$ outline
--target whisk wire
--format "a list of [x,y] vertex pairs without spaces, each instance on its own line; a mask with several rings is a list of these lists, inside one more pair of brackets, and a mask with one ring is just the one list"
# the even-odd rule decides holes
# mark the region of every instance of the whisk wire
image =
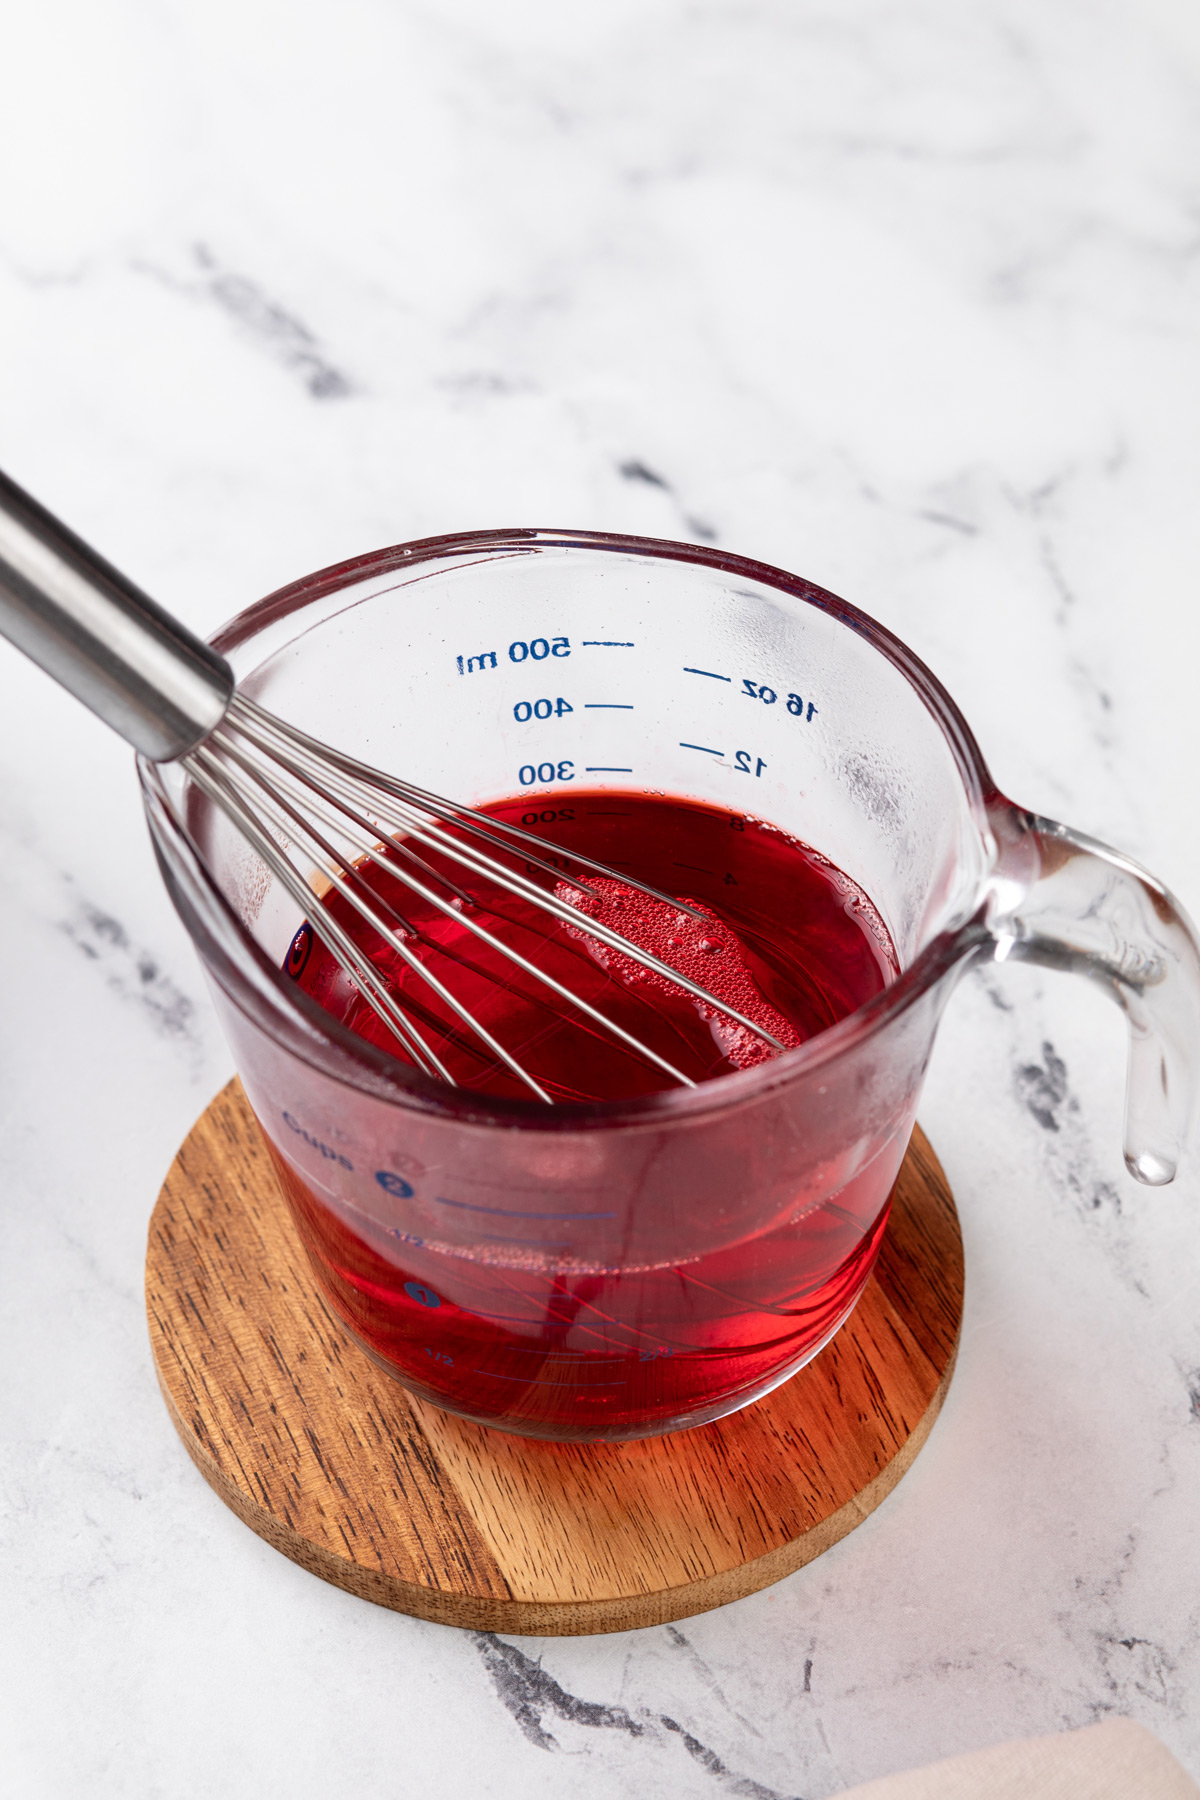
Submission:
[[[512,828],[388,775],[326,746],[237,694],[221,727],[222,731],[231,725],[240,733],[256,742],[274,758],[288,757],[295,764],[318,770],[327,782],[333,772],[339,774],[351,789],[356,782],[403,804],[406,822],[393,821],[406,830],[437,830],[427,825],[427,817],[434,817],[493,843],[500,828],[511,830],[531,847],[522,854],[546,876],[558,880],[562,871],[545,859],[543,842],[534,835]],[[584,883],[576,883],[590,893],[595,892]]]
[[[515,838],[521,847],[521,854],[550,878],[560,879],[562,871],[544,858],[545,842],[532,832],[436,794],[377,769],[327,745],[262,708],[247,696],[237,693],[227,716],[244,731],[243,714],[251,716],[295,750],[307,750],[324,769],[332,762],[347,775],[402,800],[495,846],[497,837]],[[570,860],[606,879],[619,879],[626,885],[704,924],[706,915],[691,904],[615,869],[574,849]],[[573,876],[573,885],[590,894],[595,894],[586,881]]]
[[[316,740],[238,692],[232,667],[0,474],[0,633],[13,641],[154,763],[174,763],[232,828],[318,932],[340,969],[420,1069],[451,1083],[451,1075],[404,1008],[432,1026],[437,1010],[390,993],[382,974],[314,887],[324,881],[482,1044],[544,1102],[551,1097],[430,970],[423,952],[443,949],[431,927],[414,935],[402,914],[366,880],[360,866],[365,858],[384,868],[397,884],[464,928],[514,969],[522,971],[602,1031],[686,1086],[695,1085],[667,1060],[489,931],[474,916],[477,900],[452,878],[462,870],[566,927],[589,951],[603,945],[780,1050],[785,1046],[752,1020],[585,910],[608,898],[586,875],[622,884],[705,926],[713,916],[576,851],[570,854],[570,888],[558,888],[563,871],[540,836],[389,775]],[[166,801],[201,863],[206,860],[189,827],[185,799]],[[519,921],[481,896],[477,903],[514,927]],[[524,874],[505,863],[523,857]]]
[[[219,765],[201,749],[188,757],[188,771],[195,784],[227,817],[306,914],[320,905],[309,883],[298,872],[246,806]],[[321,921],[330,947],[351,967],[373,1009],[382,1017],[425,1073],[437,1075],[453,1084],[454,1080],[393,1000],[371,964],[331,916]]]
[[[400,877],[410,890],[460,925],[563,1000],[684,1086],[693,1086],[694,1082],[671,1062],[498,937],[406,872]],[[509,1052],[490,1035],[429,969],[427,964],[385,928],[357,893],[331,867],[321,870],[352,905],[415,972],[437,992],[455,1012],[540,1098],[549,1098]],[[397,873],[392,857],[372,843],[373,822],[337,802],[344,817],[349,817],[367,835],[351,845],[355,855],[364,856],[391,874]],[[222,746],[225,753],[236,757],[271,804],[282,801],[271,783],[235,747]],[[335,865],[340,860],[338,852],[311,830],[307,817],[288,804],[285,812],[313,844],[317,843]],[[306,790],[328,799],[321,784],[306,782]],[[322,918],[328,918],[328,908],[321,907]],[[343,823],[337,826],[349,838]]]
[[[734,1022],[750,1030],[773,1049],[783,1050],[785,1046],[763,1027],[667,963],[515,871],[507,869],[423,817],[424,805],[397,796],[396,789],[423,795],[422,791],[336,752],[316,754],[320,747],[303,733],[266,714],[251,702],[255,723],[267,720],[273,735],[277,735],[291,748],[295,763],[292,771],[304,784],[344,809],[347,803],[330,790],[329,762],[341,770],[348,764],[357,771],[359,780],[389,795],[393,808],[373,806],[380,822],[415,836],[421,841],[569,925],[586,930],[587,935],[664,978]],[[591,859],[584,859],[594,871],[633,887],[699,920],[706,916],[692,908]],[[241,713],[242,698],[236,696],[229,714]],[[487,836],[482,824],[487,815],[472,814],[480,822],[476,835]],[[562,879],[562,870],[544,865],[557,882]],[[268,754],[282,761],[280,751],[263,744]],[[484,932],[455,910],[468,928]],[[587,885],[571,877],[571,884],[588,892]],[[640,1046],[642,1053],[659,1060],[646,1046]],[[567,990],[561,990],[578,1006],[581,1002]],[[300,740],[298,758],[291,744],[294,739]],[[516,953],[501,945],[503,953],[514,958]],[[471,808],[448,809],[470,815]],[[662,1065],[677,1078],[684,1079],[668,1065]],[[235,721],[239,730],[246,730],[239,716]],[[225,739],[225,725],[214,736]],[[611,1021],[601,1020],[612,1030],[618,1030]],[[254,740],[253,727],[245,733]],[[414,881],[413,891],[423,892]],[[439,900],[433,902],[448,911]]]
[[[541,1100],[552,1105],[551,1098],[513,1055],[472,1015],[453,993],[387,924],[356,888],[345,880],[338,867],[338,853],[259,771],[248,770],[260,792],[267,812],[275,814],[275,823],[287,834],[282,821],[289,818],[303,840],[319,854],[314,858],[324,876],[395,954],[443,1000],[455,1015]],[[374,1008],[393,1027],[396,1013],[405,1020],[406,1033],[420,1036],[383,986],[368,959],[333,920],[327,905],[309,889],[308,917],[318,916],[317,934],[325,938],[334,924],[343,954],[350,945],[356,974],[369,969],[371,992],[386,994],[386,1011]],[[426,1056],[437,1065],[437,1073],[454,1083],[431,1049],[421,1040]],[[419,884],[411,883],[414,891],[429,899]],[[321,854],[328,859],[323,867],[318,860]],[[363,995],[373,1005],[371,993]]]

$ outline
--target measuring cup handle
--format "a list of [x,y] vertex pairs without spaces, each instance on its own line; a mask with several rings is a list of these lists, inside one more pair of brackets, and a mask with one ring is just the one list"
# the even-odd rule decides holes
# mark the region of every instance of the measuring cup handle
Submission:
[[1142,1183],[1161,1186],[1174,1178],[1195,1106],[1200,1065],[1200,942],[1188,916],[1165,887],[1131,859],[1052,820],[1028,813],[999,796],[988,812],[999,852],[988,919],[998,960],[1015,958],[1086,975],[1101,984],[1125,1011],[1130,1027],[1124,1154],[1129,1171]]

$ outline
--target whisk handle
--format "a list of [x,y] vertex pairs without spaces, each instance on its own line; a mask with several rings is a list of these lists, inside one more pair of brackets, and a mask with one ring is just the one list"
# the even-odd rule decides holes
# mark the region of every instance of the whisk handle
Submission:
[[221,722],[234,690],[234,675],[224,658],[180,624],[0,472],[0,632],[153,762],[171,761],[197,746]]

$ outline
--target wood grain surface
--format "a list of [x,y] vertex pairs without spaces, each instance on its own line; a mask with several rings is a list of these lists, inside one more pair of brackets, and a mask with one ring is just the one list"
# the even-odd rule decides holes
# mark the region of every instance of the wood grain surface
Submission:
[[464,1422],[410,1396],[341,1332],[321,1303],[253,1116],[236,1080],[215,1099],[186,1139],[162,1189],[149,1231],[146,1290],[152,1349],[167,1408],[193,1460],[220,1497],[260,1536],[314,1574],[382,1605],[451,1625],[520,1634],[574,1634],[622,1630],[680,1619],[758,1590],[806,1563],[853,1529],[896,1486],[930,1431],[951,1376],[962,1309],[962,1251],[956,1211],[940,1167],[918,1129],[897,1183],[892,1218],[879,1261],[853,1316],[816,1360],[762,1401],[712,1424],[666,1437],[618,1444],[563,1445],[522,1439]]

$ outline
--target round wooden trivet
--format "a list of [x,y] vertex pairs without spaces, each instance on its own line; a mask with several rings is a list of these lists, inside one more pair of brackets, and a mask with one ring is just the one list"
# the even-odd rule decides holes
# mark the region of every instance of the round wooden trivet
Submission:
[[255,1120],[236,1081],[216,1098],[189,1134],[162,1189],[149,1230],[146,1290],[153,1353],[169,1412],[193,1460],[222,1499],[261,1537],[318,1576],[383,1605],[441,1623],[513,1634],[576,1634],[623,1630],[679,1619],[756,1591],[813,1559],[856,1526],[897,1484],[932,1428],[950,1379],[962,1309],[962,1251],[956,1211],[942,1171],[918,1129],[898,1180],[891,1223],[875,1270],[851,1319],[816,1360],[766,1398],[713,1424],[663,1437],[616,1444],[567,1445],[528,1440],[473,1425],[409,1396],[336,1327],[319,1300]]

